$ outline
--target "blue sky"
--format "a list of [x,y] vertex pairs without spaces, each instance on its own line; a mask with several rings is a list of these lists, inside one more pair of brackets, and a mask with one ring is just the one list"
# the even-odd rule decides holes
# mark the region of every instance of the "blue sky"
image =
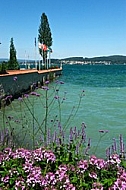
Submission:
[[[89,57],[101,56],[114,55],[126,55],[126,0],[1,0],[0,11],[0,58],[9,58],[9,52],[10,40],[13,36],[15,46],[17,53],[17,58],[35,59],[35,52],[34,39],[38,37],[38,30],[40,23],[40,19],[43,12],[47,15],[52,34],[53,39],[53,43],[52,48],[53,49],[52,58],[63,58],[76,56]],[[37,58],[39,58],[38,49],[37,50]]]

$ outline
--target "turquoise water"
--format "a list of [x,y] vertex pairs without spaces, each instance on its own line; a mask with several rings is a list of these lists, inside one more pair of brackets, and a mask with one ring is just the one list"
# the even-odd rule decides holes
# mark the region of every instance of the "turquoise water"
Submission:
[[102,150],[111,145],[114,137],[118,139],[119,134],[123,134],[126,143],[126,65],[92,65],[94,66],[88,65],[72,65],[64,67],[64,71],[62,79],[65,83],[66,89],[69,89],[70,96],[71,98],[71,102],[75,103],[75,97],[81,89],[85,89],[85,96],[83,100],[83,105],[82,103],[78,118],[76,121],[77,125],[80,121],[84,121],[87,126],[87,132],[88,136],[92,138],[92,146],[96,145],[100,136],[98,131],[102,129],[110,131],[102,140],[102,141],[99,145],[99,150],[96,152],[100,155],[102,154]]
[[[126,65],[63,65],[63,75],[57,79],[65,82],[61,86],[59,92],[59,97],[64,96],[64,91],[66,95],[66,99],[62,105],[61,103],[62,115],[62,126],[64,126],[66,121],[72,110],[75,105],[76,108],[80,99],[79,95],[84,89],[85,95],[82,100],[77,113],[75,116],[67,126],[66,131],[71,127],[75,127],[80,128],[82,122],[85,122],[86,128],[87,137],[91,138],[92,153],[96,147],[99,140],[100,136],[99,130],[108,130],[108,132],[102,139],[99,144],[98,148],[95,153],[101,157],[105,157],[105,149],[110,146],[111,146],[113,142],[113,138],[119,139],[119,134],[123,134],[124,140],[126,144]],[[9,115],[13,115],[18,118],[21,114],[20,112],[18,100],[15,100],[12,105],[6,108],[5,112]],[[36,105],[34,109],[34,113],[40,123],[42,118],[44,114],[44,110],[42,106],[40,106],[39,98],[32,99],[32,101]],[[49,120],[55,117],[56,114],[58,114],[58,107],[54,105],[54,109],[50,113]],[[25,105],[23,105],[23,112],[27,114],[24,115],[30,118]],[[55,82],[50,85],[50,89],[55,86]],[[41,89],[37,91],[41,94]],[[28,121],[32,123],[31,119]],[[30,130],[28,126],[27,130]]]

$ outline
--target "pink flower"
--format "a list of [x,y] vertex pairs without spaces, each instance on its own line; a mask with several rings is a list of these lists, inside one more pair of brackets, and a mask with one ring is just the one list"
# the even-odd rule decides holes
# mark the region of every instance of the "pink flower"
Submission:
[[122,181],[120,180],[122,179],[117,179],[117,181],[115,182],[113,187],[117,188],[115,189],[126,190],[126,182]]
[[92,186],[94,187],[90,190],[103,190],[103,188],[102,184],[101,184],[98,182],[94,182]]
[[118,164],[117,165],[121,163],[121,161],[119,157],[119,155],[115,154],[114,154],[110,156],[110,163],[114,164]]
[[15,190],[19,190],[19,189],[23,190],[27,189],[25,187],[25,183],[23,178],[21,177],[20,177],[16,180],[15,185]]
[[78,168],[81,170],[79,170],[82,174],[86,169],[87,171],[88,165],[88,161],[86,160],[80,160],[78,166]]
[[49,161],[54,162],[56,159],[56,157],[52,151],[46,151],[44,154],[44,158],[48,159],[47,160],[47,164]]
[[2,182],[7,183],[9,182],[10,177],[8,176],[4,176],[6,177],[2,177],[1,180]]
[[105,161],[102,159],[97,159],[96,166],[98,169],[101,169],[105,167]]
[[97,179],[97,174],[95,172],[91,172],[90,174],[89,172],[89,176],[92,178]]
[[89,163],[92,165],[96,165],[97,161],[97,157],[93,155],[92,155],[89,160]]

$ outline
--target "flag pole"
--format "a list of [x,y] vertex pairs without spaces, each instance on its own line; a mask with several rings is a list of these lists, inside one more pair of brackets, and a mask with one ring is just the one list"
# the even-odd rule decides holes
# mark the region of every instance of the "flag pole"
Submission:
[[37,66],[36,55],[36,36],[35,38],[35,67],[37,70]]
[[46,57],[46,61],[45,59],[46,65],[46,69],[48,69],[48,52],[49,51],[45,50],[47,52]]
[[50,56],[51,55],[50,52],[51,53],[49,49],[49,67],[49,69],[51,65],[51,61]]

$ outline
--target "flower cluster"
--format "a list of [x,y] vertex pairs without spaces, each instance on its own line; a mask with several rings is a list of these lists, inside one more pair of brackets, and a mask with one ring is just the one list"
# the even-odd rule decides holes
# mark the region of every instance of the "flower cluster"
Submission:
[[[54,153],[50,150],[46,149],[42,147],[34,150],[29,150],[22,148],[17,149],[13,152],[11,148],[6,148],[0,155],[0,188],[7,189],[25,189],[29,190],[32,189],[42,189],[46,190],[53,189],[59,190],[58,189],[78,190],[81,189],[90,190],[88,189],[95,190],[101,190],[106,189],[110,190],[119,189],[126,190],[126,171],[124,167],[121,167],[121,161],[117,154],[112,155],[110,159],[106,161],[97,157],[93,155],[88,158],[90,159],[83,159],[79,161],[72,163],[63,164],[62,155],[56,157]],[[60,158],[62,161],[62,165],[59,161]]]
[[[52,151],[50,150],[46,150],[43,148],[39,148],[35,150],[28,150],[21,148],[17,149],[13,152],[11,148],[6,148],[3,152],[3,154],[1,151],[0,160],[0,166],[1,176],[0,174],[1,181],[0,186],[2,187],[6,186],[5,187],[9,185],[10,189],[11,189],[12,184],[15,188],[19,189],[21,187],[23,190],[23,187],[27,187],[29,190],[31,186],[36,188],[37,186],[44,187],[44,185],[45,177],[41,175],[45,173],[44,165],[47,165],[48,167],[53,163],[55,162],[56,158]],[[8,168],[8,172],[6,171],[6,167]],[[41,165],[43,166],[41,169]],[[37,165],[41,164],[40,165],[40,166]],[[10,183],[11,180],[11,185]],[[43,172],[42,170],[43,168]]]

